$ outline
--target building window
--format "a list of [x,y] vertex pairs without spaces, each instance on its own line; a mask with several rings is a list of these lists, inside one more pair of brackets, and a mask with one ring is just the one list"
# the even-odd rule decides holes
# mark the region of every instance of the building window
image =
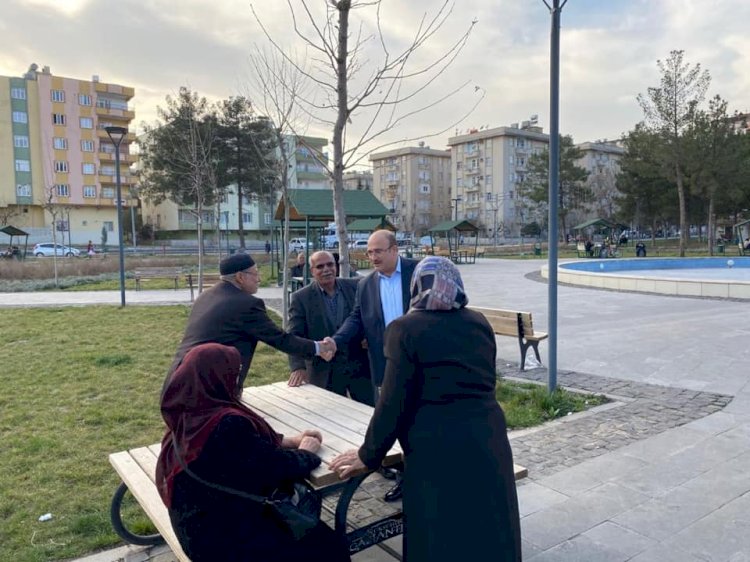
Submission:
[[267,225],[271,224],[271,213],[266,212],[265,214],[264,212],[264,224]]
[[66,116],[63,114],[59,114],[53,113],[52,116],[52,121],[54,125],[66,125]]
[[108,232],[113,232],[114,230],[114,222],[112,221],[103,221],[103,226],[107,231]]
[[27,99],[26,89],[22,88],[11,88],[11,98],[14,99],[24,100]]
[[69,185],[67,184],[55,184],[54,188],[58,197],[69,197]]
[[94,150],[94,141],[90,140],[81,140],[81,151],[86,152],[93,152]]
[[14,135],[14,147],[19,148],[28,148],[29,146],[29,140],[28,136],[22,135]]
[[51,90],[51,100],[54,102],[65,102],[65,92],[62,90]]
[[242,218],[243,224],[249,224],[253,222],[253,214],[249,212],[243,212],[242,214]]
[[490,187],[492,187],[492,175],[486,175],[485,178],[485,186],[489,188]]
[[421,184],[423,185],[420,185],[420,193],[427,194],[431,193],[430,192],[430,185],[425,184]]
[[13,112],[12,113],[12,119],[14,123],[28,123],[28,117],[26,112],[15,111]]
[[31,192],[31,185],[29,184],[19,184],[16,186],[16,190],[17,196],[22,197],[31,197],[32,193]]
[[113,166],[101,166],[100,169],[100,173],[101,175],[110,176],[114,176],[115,174],[115,167]]
[[95,198],[96,196],[96,186],[94,185],[84,185],[83,188],[83,197],[86,198]]
[[113,199],[115,198],[115,188],[111,187],[102,187],[101,190],[101,196],[102,198]]
[[30,170],[30,161],[28,160],[17,159],[16,161],[15,159],[15,170],[18,172],[29,172]]
[[95,165],[92,163],[83,163],[82,166],[82,173],[86,175],[92,175],[96,173]]
[[80,127],[83,129],[93,129],[93,119],[89,117],[81,117],[80,120]]
[[79,94],[78,98],[79,100],[79,105],[86,106],[91,106],[92,104],[92,98],[90,95],[86,94]]
[[67,150],[68,147],[68,143],[66,138],[59,137],[55,137],[54,139],[53,137],[53,145],[54,149],[59,150]]
[[68,162],[66,161],[56,161],[55,160],[54,165],[55,172],[67,173],[69,171]]

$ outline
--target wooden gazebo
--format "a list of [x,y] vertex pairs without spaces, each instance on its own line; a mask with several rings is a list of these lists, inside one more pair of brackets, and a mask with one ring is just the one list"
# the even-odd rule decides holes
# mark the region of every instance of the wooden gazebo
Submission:
[[[467,220],[461,220],[459,221],[446,221],[431,228],[428,232],[431,234],[444,234],[448,242],[448,255],[455,263],[475,263],[476,255],[478,244],[478,237],[479,227]],[[463,238],[467,235],[473,237],[473,244],[463,244]],[[432,251],[433,255],[440,255],[439,251],[436,251],[434,245],[434,236],[431,236]]]

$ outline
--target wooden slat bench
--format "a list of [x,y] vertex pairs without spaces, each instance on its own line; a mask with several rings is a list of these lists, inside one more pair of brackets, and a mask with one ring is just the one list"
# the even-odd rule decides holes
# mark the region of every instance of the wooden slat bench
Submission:
[[[207,273],[203,272],[203,281],[202,290],[205,290],[215,285],[220,282],[220,273]],[[186,280],[190,289],[191,303],[195,297],[195,293],[198,289],[199,281],[197,273],[187,273]]]
[[[359,528],[347,528],[346,520],[349,504],[359,486],[373,472],[361,472],[343,483],[326,464],[341,452],[357,447],[361,444],[374,409],[370,407],[311,385],[288,387],[286,381],[269,385],[244,389],[243,400],[268,421],[274,429],[286,435],[296,434],[307,428],[319,428],[323,434],[324,441],[319,453],[324,462],[312,472],[308,481],[324,495],[341,491],[335,513],[335,531],[346,535],[351,555],[402,533],[402,514],[397,512]],[[112,500],[111,513],[113,526],[120,537],[133,544],[154,545],[166,541],[180,562],[191,562],[181,548],[172,528],[167,510],[158,494],[155,483],[155,468],[161,444],[147,446],[108,455],[110,462],[123,481]],[[160,535],[138,536],[127,530],[120,517],[122,497],[126,490],[130,491],[157,528]],[[403,452],[396,443],[382,463],[388,467],[401,461]],[[527,477],[527,469],[514,464],[516,480]]]
[[135,280],[135,287],[136,291],[141,290],[141,285],[142,281],[153,279],[169,279],[174,281],[174,289],[177,291],[179,279],[181,272],[180,268],[168,267],[151,267],[149,268],[142,268],[136,269],[134,274]]
[[469,307],[485,315],[496,335],[516,337],[518,341],[521,356],[520,365],[521,370],[525,370],[525,359],[528,349],[532,348],[537,359],[541,365],[541,359],[538,348],[539,342],[547,338],[547,333],[535,331],[533,327],[532,313],[510,310],[475,307]]

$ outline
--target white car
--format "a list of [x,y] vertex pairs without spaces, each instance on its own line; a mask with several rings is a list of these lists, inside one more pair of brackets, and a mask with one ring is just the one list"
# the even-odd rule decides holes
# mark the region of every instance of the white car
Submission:
[[46,243],[37,243],[32,250],[32,254],[37,257],[50,257],[56,254],[58,256],[76,257],[80,255],[80,250],[60,244]]
[[366,252],[367,250],[367,246],[368,240],[364,239],[359,239],[361,240],[356,240],[352,242],[349,244],[349,248],[353,250],[360,250]]
[[308,241],[304,238],[292,238],[289,243],[288,248],[290,252],[295,251],[297,252],[304,251],[306,247],[309,249],[312,247],[312,243]]

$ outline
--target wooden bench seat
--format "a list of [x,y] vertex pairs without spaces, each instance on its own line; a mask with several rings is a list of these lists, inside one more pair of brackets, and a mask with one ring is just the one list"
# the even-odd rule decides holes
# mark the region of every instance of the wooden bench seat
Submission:
[[[204,271],[203,276],[202,291],[212,287],[221,281],[219,273],[205,273]],[[198,273],[187,273],[186,280],[190,289],[191,303],[195,297],[195,291],[198,291],[199,279]]]
[[541,365],[541,359],[538,348],[539,342],[549,337],[547,333],[535,331],[533,327],[532,313],[510,310],[475,307],[469,307],[485,315],[496,335],[516,337],[518,341],[521,356],[520,365],[521,370],[525,370],[525,360],[528,349],[532,348],[537,359]]
[[174,289],[177,290],[178,286],[179,278],[181,274],[181,269],[173,267],[149,267],[136,269],[134,274],[135,280],[135,287],[136,291],[141,290],[141,282],[152,279],[169,279],[174,281]]

